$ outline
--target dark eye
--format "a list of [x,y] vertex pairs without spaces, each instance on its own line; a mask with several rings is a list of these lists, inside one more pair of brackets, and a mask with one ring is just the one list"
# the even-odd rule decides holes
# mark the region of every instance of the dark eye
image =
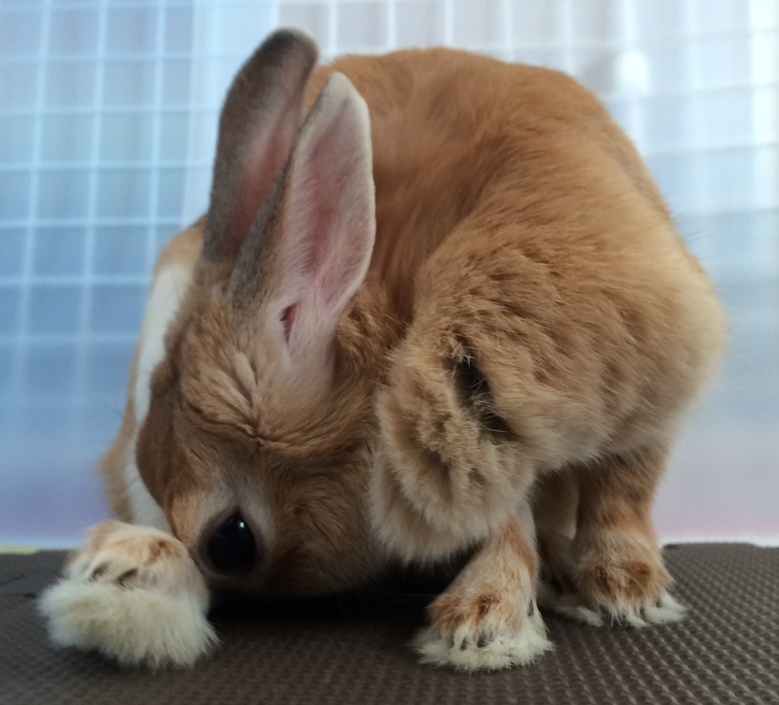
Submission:
[[207,547],[208,557],[214,568],[223,572],[231,572],[247,570],[253,566],[257,552],[256,542],[249,526],[240,514],[236,512],[216,528],[208,542]]

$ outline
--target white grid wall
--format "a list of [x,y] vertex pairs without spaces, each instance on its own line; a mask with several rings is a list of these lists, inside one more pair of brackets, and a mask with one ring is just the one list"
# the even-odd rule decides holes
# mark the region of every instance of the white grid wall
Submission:
[[67,3],[55,2],[4,4],[0,18],[0,43],[2,47],[0,132],[3,136],[0,173],[0,288],[3,322],[0,330],[1,370],[11,378],[0,380],[0,388],[17,398],[41,397],[51,402],[59,395],[89,396],[115,385],[114,379],[95,378],[90,372],[101,367],[96,360],[115,358],[118,349],[125,350],[138,324],[148,277],[160,237],[167,237],[181,222],[181,185],[187,166],[186,140],[188,117],[192,8],[185,6],[151,9],[118,3]]
[[[64,488],[72,479],[56,480],[45,459],[63,457],[69,473],[85,474],[117,424],[133,342],[140,323],[151,268],[163,241],[206,208],[219,104],[236,67],[273,26],[293,24],[307,28],[318,38],[326,59],[342,52],[378,52],[402,46],[446,44],[566,70],[596,91],[636,141],[669,200],[684,234],[720,283],[779,277],[779,58],[779,3],[771,0],[282,0],[0,0],[0,455],[0,543],[15,519],[3,520],[35,494],[13,473],[28,472],[38,482]],[[62,527],[81,525],[63,508]]]

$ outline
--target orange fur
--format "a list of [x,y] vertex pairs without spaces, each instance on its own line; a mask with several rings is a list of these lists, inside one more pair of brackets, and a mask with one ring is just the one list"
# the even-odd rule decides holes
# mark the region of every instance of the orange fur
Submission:
[[518,523],[512,522],[500,533],[486,542],[482,549],[463,570],[450,588],[428,607],[432,620],[443,632],[454,633],[464,624],[469,631],[477,634],[499,626],[507,630],[518,630],[526,616],[531,612],[532,588],[536,568],[535,554],[532,544]]
[[[135,527],[116,521],[107,521],[92,527],[83,550],[72,557],[66,569],[71,575],[86,573],[91,581],[115,582],[125,588],[146,582],[154,572],[174,572],[181,583],[189,584],[197,574],[194,563],[183,545],[172,537],[166,536],[159,532],[149,534],[138,531]],[[114,561],[116,555],[122,555],[123,561]]]
[[[649,507],[669,445],[722,355],[725,323],[712,286],[679,237],[658,190],[629,140],[590,93],[562,74],[441,48],[369,57],[349,56],[314,71],[304,100],[309,110],[333,71],[344,72],[370,107],[377,233],[368,275],[340,321],[332,343],[332,373],[297,379],[277,351],[266,295],[235,294],[236,240],[218,241],[214,222],[204,218],[172,241],[159,261],[158,272],[175,263],[194,271],[193,283],[165,337],[165,355],[152,376],[150,412],[136,430],[131,392],[120,434],[101,465],[112,504],[122,518],[129,515],[122,465],[132,439],[137,437],[137,463],[142,480],[193,557],[201,558],[203,541],[216,518],[239,505],[263,531],[264,560],[243,575],[214,578],[244,590],[277,594],[314,593],[360,585],[395,555],[412,562],[436,559],[476,547],[476,555],[454,586],[430,608],[439,636],[466,627],[474,634],[521,631],[534,596],[537,560],[532,527],[515,519],[535,486],[541,555],[589,600],[616,612],[658,597],[668,580],[649,520]],[[234,86],[221,130],[226,143],[242,144],[239,107],[249,100],[249,77]],[[218,161],[211,217],[239,199],[235,219],[245,224],[248,205],[220,182],[228,152]],[[280,208],[287,207],[285,191],[268,211],[269,233],[256,249],[277,247]],[[272,256],[255,273],[263,292],[273,285]]]
[[660,451],[642,457],[612,458],[581,470],[580,492],[581,496],[578,511],[578,530],[572,547],[579,560],[573,578],[579,589],[589,600],[606,608],[631,606],[636,607],[657,601],[671,578],[663,566],[649,511],[655,487],[664,468],[667,453]]
[[[102,457],[99,468],[110,505],[115,515],[125,521],[132,521],[132,513],[123,470],[136,428],[134,391],[137,378],[137,370],[139,354],[145,338],[143,329],[134,351],[127,388],[127,397],[121,425],[114,442]],[[173,265],[178,265],[189,269],[193,268],[202,248],[202,229],[205,219],[201,218],[192,225],[171,239],[160,255],[155,268],[155,277],[162,271]]]

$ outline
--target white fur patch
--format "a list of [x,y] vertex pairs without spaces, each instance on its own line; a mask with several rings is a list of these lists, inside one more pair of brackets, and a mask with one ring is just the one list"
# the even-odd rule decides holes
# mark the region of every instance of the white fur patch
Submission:
[[175,318],[192,279],[192,269],[179,265],[172,265],[160,270],[155,278],[147,307],[141,334],[133,397],[136,427],[127,449],[124,466],[124,480],[134,523],[153,526],[169,532],[170,527],[163,511],[148,491],[139,474],[135,459],[137,431],[148,413],[150,402],[150,381],[154,370],[165,355],[164,341],[168,328]]
[[534,661],[537,657],[553,648],[546,634],[546,629],[540,614],[536,608],[534,615],[528,617],[518,634],[500,634],[481,646],[468,630],[459,630],[451,637],[442,636],[437,626],[431,626],[422,631],[415,639],[413,645],[421,657],[421,662],[448,667],[467,672],[490,671],[528,664]]
[[172,265],[160,270],[155,278],[147,307],[141,334],[141,339],[134,393],[135,420],[138,426],[142,423],[148,412],[150,401],[150,381],[153,371],[165,355],[164,341],[169,326],[179,311],[181,303],[188,289],[192,279],[192,269],[179,265]]
[[539,581],[538,588],[538,603],[560,614],[592,626],[603,626],[614,624],[638,628],[654,625],[678,622],[683,619],[686,608],[665,590],[655,603],[645,605],[639,608],[621,607],[611,611],[586,604],[578,593],[559,593],[544,582]]
[[124,588],[115,584],[99,582],[80,582],[64,579],[44,592],[40,604],[41,613],[49,619],[49,633],[53,642],[59,646],[98,651],[125,666],[142,666],[157,668],[168,666],[187,667],[209,651],[218,641],[213,628],[206,619],[196,598],[166,595],[139,588]]
[[153,528],[117,522],[108,522],[95,528],[89,542],[70,562],[62,579],[43,593],[38,606],[47,619],[51,638],[57,645],[98,651],[126,666],[143,666],[154,668],[169,666],[190,666],[217,643],[216,633],[206,618],[209,601],[209,594],[204,578],[182,544],[176,539]]
[[130,506],[131,516],[133,523],[151,526],[172,534],[171,528],[163,510],[150,494],[145,484],[140,476],[135,458],[137,431],[132,437],[128,446],[123,470],[124,474],[125,487]]

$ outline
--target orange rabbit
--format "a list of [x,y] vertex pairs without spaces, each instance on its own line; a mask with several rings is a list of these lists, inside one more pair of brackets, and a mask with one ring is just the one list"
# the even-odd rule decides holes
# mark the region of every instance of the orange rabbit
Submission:
[[676,232],[664,202],[633,146],[593,96],[563,74],[446,49],[400,51],[384,56],[348,56],[316,69],[316,43],[301,32],[281,29],[269,37],[238,73],[223,105],[209,214],[172,240],[160,258],[133,364],[123,425],[101,468],[118,521],[99,525],[42,602],[55,642],[98,649],[126,664],[190,665],[216,642],[207,614],[209,591],[227,587],[261,595],[310,595],[361,586],[395,559],[422,564],[470,552],[461,574],[429,607],[430,624],[415,641],[423,660],[466,670],[493,669],[529,662],[550,647],[536,600],[594,624],[610,621],[637,626],[680,618],[650,519],[650,503],[680,425],[722,357],[725,320],[711,284]]

